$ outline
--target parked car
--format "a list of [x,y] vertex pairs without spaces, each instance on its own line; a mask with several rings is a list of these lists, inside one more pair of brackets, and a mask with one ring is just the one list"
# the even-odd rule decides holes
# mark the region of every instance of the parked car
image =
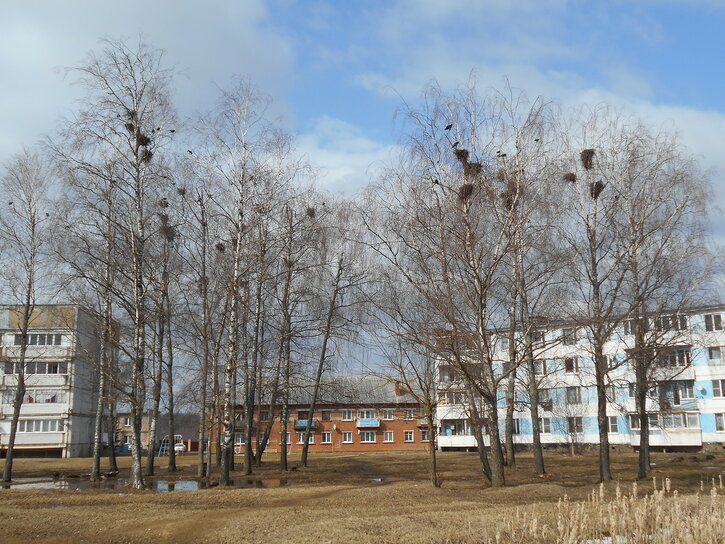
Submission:
[[179,442],[175,444],[174,447],[176,453],[184,453],[186,450],[186,446],[183,442]]

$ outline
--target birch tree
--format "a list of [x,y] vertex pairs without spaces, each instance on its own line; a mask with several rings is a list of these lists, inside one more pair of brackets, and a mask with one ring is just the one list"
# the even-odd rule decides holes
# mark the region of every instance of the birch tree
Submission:
[[43,286],[47,289],[50,278],[47,268],[48,264],[49,241],[52,237],[50,230],[52,205],[48,197],[52,183],[48,167],[41,157],[26,150],[13,158],[6,167],[0,182],[6,208],[0,215],[0,241],[3,259],[3,278],[10,298],[18,305],[8,308],[12,322],[19,330],[20,342],[17,351],[17,359],[11,363],[13,367],[14,387],[13,408],[2,478],[2,482],[10,482],[12,478],[14,451],[20,414],[26,391],[26,362],[28,358],[28,333],[36,308],[37,298],[43,294]]

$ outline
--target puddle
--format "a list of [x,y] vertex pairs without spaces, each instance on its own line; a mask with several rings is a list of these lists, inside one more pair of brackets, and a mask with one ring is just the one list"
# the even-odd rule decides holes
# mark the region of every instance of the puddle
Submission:
[[[2,484],[2,489],[50,489],[73,490],[96,489],[127,489],[129,478],[111,478],[97,482],[76,478],[64,478],[53,480],[39,477],[37,478],[19,478],[8,484]],[[195,480],[153,480],[149,485],[149,489],[163,493],[179,491],[195,491],[215,487],[216,484],[210,485],[206,482]],[[276,488],[288,485],[288,479],[267,479],[259,480],[245,479],[243,480],[232,481],[231,486],[242,488]]]
[[372,477],[367,480],[378,483],[390,483],[394,482],[413,481],[421,481],[418,479],[414,479],[395,477]]

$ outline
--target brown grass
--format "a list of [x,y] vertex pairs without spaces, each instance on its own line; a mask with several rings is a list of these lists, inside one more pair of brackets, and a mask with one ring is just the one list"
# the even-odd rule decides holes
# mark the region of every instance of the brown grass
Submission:
[[[655,480],[637,482],[636,498],[632,484],[637,473],[634,454],[613,452],[613,470],[619,481],[602,486],[596,484],[596,463],[593,454],[574,457],[557,454],[547,454],[547,469],[553,476],[550,481],[537,478],[529,455],[519,456],[517,468],[507,468],[508,488],[492,490],[483,484],[475,453],[445,453],[439,456],[443,487],[435,490],[428,481],[425,452],[383,453],[315,455],[310,466],[283,474],[278,471],[271,457],[252,477],[264,479],[288,478],[288,487],[264,489],[212,489],[195,492],[180,491],[168,494],[111,490],[60,491],[56,490],[1,490],[2,542],[11,544],[29,541],[114,543],[129,542],[262,542],[289,543],[347,542],[364,543],[583,542],[634,531],[655,536],[648,542],[714,542],[725,533],[725,506],[716,472],[703,467],[725,465],[723,453],[710,460],[703,455],[655,454]],[[17,476],[47,475],[54,471],[76,473],[88,471],[89,459],[16,459]],[[187,454],[178,461],[184,471],[170,478],[187,479],[194,475],[193,457]],[[159,460],[159,479],[165,479],[165,459]],[[675,533],[668,528],[677,528],[679,540],[662,540]],[[128,458],[121,458],[122,467],[128,467]]]

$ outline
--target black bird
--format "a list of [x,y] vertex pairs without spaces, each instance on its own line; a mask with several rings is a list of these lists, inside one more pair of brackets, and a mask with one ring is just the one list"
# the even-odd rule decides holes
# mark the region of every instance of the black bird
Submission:
[[156,127],[156,131],[160,131],[162,129],[160,127]]
[[11,201],[7,203],[9,204],[7,205],[13,205],[13,202]]
[[171,133],[175,133],[175,129],[170,129],[169,132]]
[[50,216],[50,214],[46,212],[45,216],[46,214],[46,217],[48,217]]
[[189,149],[187,149],[187,151],[189,154],[193,154],[193,152]]
[[432,179],[432,183],[438,185],[440,184],[438,179]]
[[452,124],[448,124],[444,129],[446,131],[450,130],[451,129],[453,125]]
[[452,144],[452,148],[454,148],[454,149],[459,145],[461,144],[459,143],[461,142],[457,141]]
[[539,142],[541,140],[539,138],[535,138],[534,140],[535,142]]

